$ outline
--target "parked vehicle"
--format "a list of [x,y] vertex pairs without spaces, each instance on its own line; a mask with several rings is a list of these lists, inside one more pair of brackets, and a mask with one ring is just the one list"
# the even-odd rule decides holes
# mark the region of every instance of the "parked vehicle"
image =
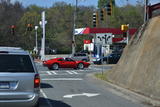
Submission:
[[83,61],[88,62],[90,60],[88,54],[86,53],[76,53],[69,56],[69,57],[73,59],[73,60],[80,61],[80,60]]
[[104,63],[109,64],[116,64],[119,60],[121,56],[121,53],[110,53],[112,54],[108,54],[108,55],[103,57],[103,61],[102,58],[98,58],[93,60],[93,63],[96,64],[100,64]]
[[0,47],[0,107],[39,107],[39,98],[40,92],[39,94],[40,88],[40,78],[35,65],[29,53],[25,51],[20,48],[10,47]]
[[81,69],[89,67],[90,63],[82,61],[76,61],[70,58],[54,58],[56,59],[52,59],[45,61],[43,61],[43,65],[48,67],[48,69],[54,70],[58,70],[60,68],[68,68]]

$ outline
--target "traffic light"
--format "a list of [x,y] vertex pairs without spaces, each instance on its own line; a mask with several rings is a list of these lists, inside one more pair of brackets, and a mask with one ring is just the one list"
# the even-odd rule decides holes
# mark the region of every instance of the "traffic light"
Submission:
[[112,4],[110,3],[108,4],[107,5],[107,15],[112,15]]
[[31,24],[27,24],[27,31],[32,31],[33,27],[33,25]]
[[93,27],[97,27],[98,25],[98,12],[94,12],[93,15]]
[[106,13],[105,8],[102,8],[100,11],[100,20],[103,21],[105,16],[105,11]]
[[121,30],[123,31],[127,31],[128,29],[128,25],[121,25]]
[[14,35],[15,35],[15,30],[16,26],[15,25],[11,25],[11,34]]

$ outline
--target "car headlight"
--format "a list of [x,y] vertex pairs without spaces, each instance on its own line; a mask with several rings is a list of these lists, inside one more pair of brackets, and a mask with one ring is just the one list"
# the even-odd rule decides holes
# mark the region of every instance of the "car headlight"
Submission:
[[98,58],[97,61],[100,61],[100,58]]
[[99,58],[99,55],[96,55],[96,58]]

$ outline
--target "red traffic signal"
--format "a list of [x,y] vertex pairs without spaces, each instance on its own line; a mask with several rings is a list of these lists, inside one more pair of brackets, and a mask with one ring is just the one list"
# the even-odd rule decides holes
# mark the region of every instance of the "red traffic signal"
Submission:
[[17,27],[15,25],[11,25],[11,29],[13,29]]
[[31,24],[27,24],[27,31],[32,31],[33,25]]
[[14,35],[15,35],[15,30],[16,26],[15,25],[11,25],[10,29],[11,27],[11,34]]

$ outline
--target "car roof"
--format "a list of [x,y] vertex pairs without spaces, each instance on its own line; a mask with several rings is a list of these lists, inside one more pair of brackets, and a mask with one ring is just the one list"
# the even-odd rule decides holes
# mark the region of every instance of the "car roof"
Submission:
[[15,54],[28,55],[30,53],[26,51],[19,47],[0,47],[0,54]]

